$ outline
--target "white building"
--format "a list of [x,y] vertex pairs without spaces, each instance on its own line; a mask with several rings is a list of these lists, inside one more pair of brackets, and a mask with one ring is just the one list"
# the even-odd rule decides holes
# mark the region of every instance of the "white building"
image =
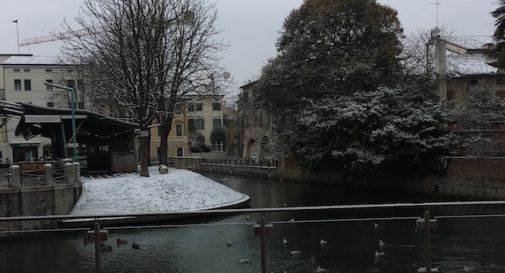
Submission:
[[[81,80],[76,82],[77,68],[73,65],[62,63],[58,58],[52,57],[39,57],[28,54],[5,54],[0,56],[0,95],[0,99],[10,102],[30,103],[37,106],[63,108],[69,108],[70,104],[69,99],[69,94],[65,91],[55,89],[44,84],[46,82],[54,83],[74,87],[77,82],[78,93],[78,107],[83,109],[84,105],[79,99],[83,97],[79,94],[84,94],[84,87]],[[16,136],[15,132],[19,119],[12,118],[4,127],[0,129],[0,158],[2,162],[11,161],[23,161],[46,157],[51,157],[52,152],[51,141],[50,139],[38,136],[27,140],[22,136]]]

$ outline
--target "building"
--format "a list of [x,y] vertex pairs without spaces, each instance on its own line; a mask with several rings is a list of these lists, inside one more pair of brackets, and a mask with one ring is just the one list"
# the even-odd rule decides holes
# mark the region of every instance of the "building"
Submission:
[[[2,74],[0,77],[0,95],[2,99],[8,102],[32,104],[36,106],[60,108],[69,108],[70,102],[68,91],[57,90],[43,84],[46,82],[69,86],[73,87],[77,86],[78,92],[78,105],[80,109],[85,107],[84,85],[81,80],[77,80],[77,68],[75,65],[62,63],[58,58],[52,57],[40,57],[29,54],[5,54],[0,56],[0,70]],[[11,118],[0,130],[0,157],[2,161],[26,161],[46,157],[51,157],[53,152],[50,139],[39,136],[26,139],[22,136],[15,136],[15,130],[19,120],[15,118]]]
[[[176,105],[172,126],[168,139],[168,156],[202,156],[200,149],[204,148],[202,152],[209,151],[219,151],[219,144],[211,142],[211,134],[214,129],[219,128],[224,128],[223,101],[224,95],[189,95],[182,98],[182,102]],[[159,124],[153,124],[150,129],[151,139],[151,147],[150,149],[152,161],[158,161],[160,155],[159,150],[161,140],[159,136],[158,128]]]
[[224,106],[223,111],[223,122],[226,133],[226,137],[225,150],[229,158],[230,157],[237,157],[241,154],[239,142],[240,131],[238,115],[238,110],[228,106]]
[[240,87],[241,90],[238,103],[239,135],[240,140],[238,144],[242,158],[250,158],[257,161],[262,160],[266,160],[276,158],[274,126],[273,121],[273,115],[262,106],[262,96],[255,90],[256,80]]
[[493,61],[487,57],[487,53],[493,45],[492,37],[488,36],[451,36],[453,37],[435,38],[434,43],[436,52],[435,69],[439,83],[439,96],[442,101],[452,101],[461,102],[470,94],[478,90],[486,89],[493,92],[500,97],[505,97],[505,74],[499,72],[497,67],[493,66]]

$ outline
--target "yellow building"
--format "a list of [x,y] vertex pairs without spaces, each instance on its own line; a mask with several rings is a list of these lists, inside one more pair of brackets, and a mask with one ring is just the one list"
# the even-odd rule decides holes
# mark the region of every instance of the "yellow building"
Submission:
[[[193,154],[190,149],[191,146],[206,146],[210,151],[217,150],[214,143],[211,143],[210,137],[214,128],[223,128],[224,123],[223,118],[223,102],[224,96],[220,95],[193,95],[186,96],[182,103],[176,105],[176,109],[172,123],[172,127],[168,139],[168,149],[167,153],[168,157],[180,156],[179,157],[201,156],[200,152]],[[160,124],[152,124],[150,131],[151,136],[150,157],[152,162],[159,162],[160,146],[161,141],[158,128]]]

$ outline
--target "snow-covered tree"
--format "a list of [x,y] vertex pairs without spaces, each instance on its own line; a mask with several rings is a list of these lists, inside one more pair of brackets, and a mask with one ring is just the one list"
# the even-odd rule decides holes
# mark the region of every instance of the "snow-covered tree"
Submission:
[[309,168],[318,168],[339,167],[349,170],[359,170],[377,168],[386,168],[419,169],[432,170],[437,157],[446,153],[448,146],[448,137],[445,123],[446,119],[444,113],[435,101],[427,99],[416,87],[379,88],[375,91],[367,92],[356,92],[350,96],[327,97],[317,102],[309,101],[306,107],[296,118],[297,122],[293,123],[288,130],[283,133],[284,142],[289,144],[289,150],[296,156]]
[[490,52],[490,56],[496,60],[496,65],[501,69],[505,68],[505,0],[500,0],[497,2],[498,6],[495,10],[490,13],[496,19],[495,24],[496,28],[493,37],[496,42],[495,46]]
[[401,68],[399,56],[402,50],[401,40],[403,31],[399,22],[396,11],[373,0],[310,0],[303,3],[299,9],[293,11],[285,21],[278,44],[278,55],[269,61],[263,70],[258,86],[272,108],[278,110],[296,111],[305,107],[304,98],[316,98],[324,96],[375,90],[379,86],[390,86],[394,83]]
[[479,156],[486,156],[495,155],[502,151],[493,151],[492,140],[488,137],[487,133],[502,129],[505,121],[505,99],[495,96],[495,92],[486,88],[473,90],[462,102],[454,102],[448,105],[447,109],[448,113],[448,119],[452,129],[451,138],[451,146],[456,152]]

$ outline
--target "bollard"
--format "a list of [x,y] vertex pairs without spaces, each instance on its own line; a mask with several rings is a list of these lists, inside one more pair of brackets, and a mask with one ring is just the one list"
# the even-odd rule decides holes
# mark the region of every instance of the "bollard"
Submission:
[[50,186],[54,184],[53,173],[53,168],[52,164],[49,163],[44,165],[44,183],[46,186]]
[[11,186],[15,188],[20,188],[21,186],[21,170],[19,165],[13,165],[10,167],[11,179]]
[[74,182],[80,184],[81,182],[80,167],[80,163],[76,162],[74,162],[73,165]]
[[74,174],[73,164],[71,163],[65,163],[64,166],[64,179],[65,183],[70,184],[74,183],[75,179]]

